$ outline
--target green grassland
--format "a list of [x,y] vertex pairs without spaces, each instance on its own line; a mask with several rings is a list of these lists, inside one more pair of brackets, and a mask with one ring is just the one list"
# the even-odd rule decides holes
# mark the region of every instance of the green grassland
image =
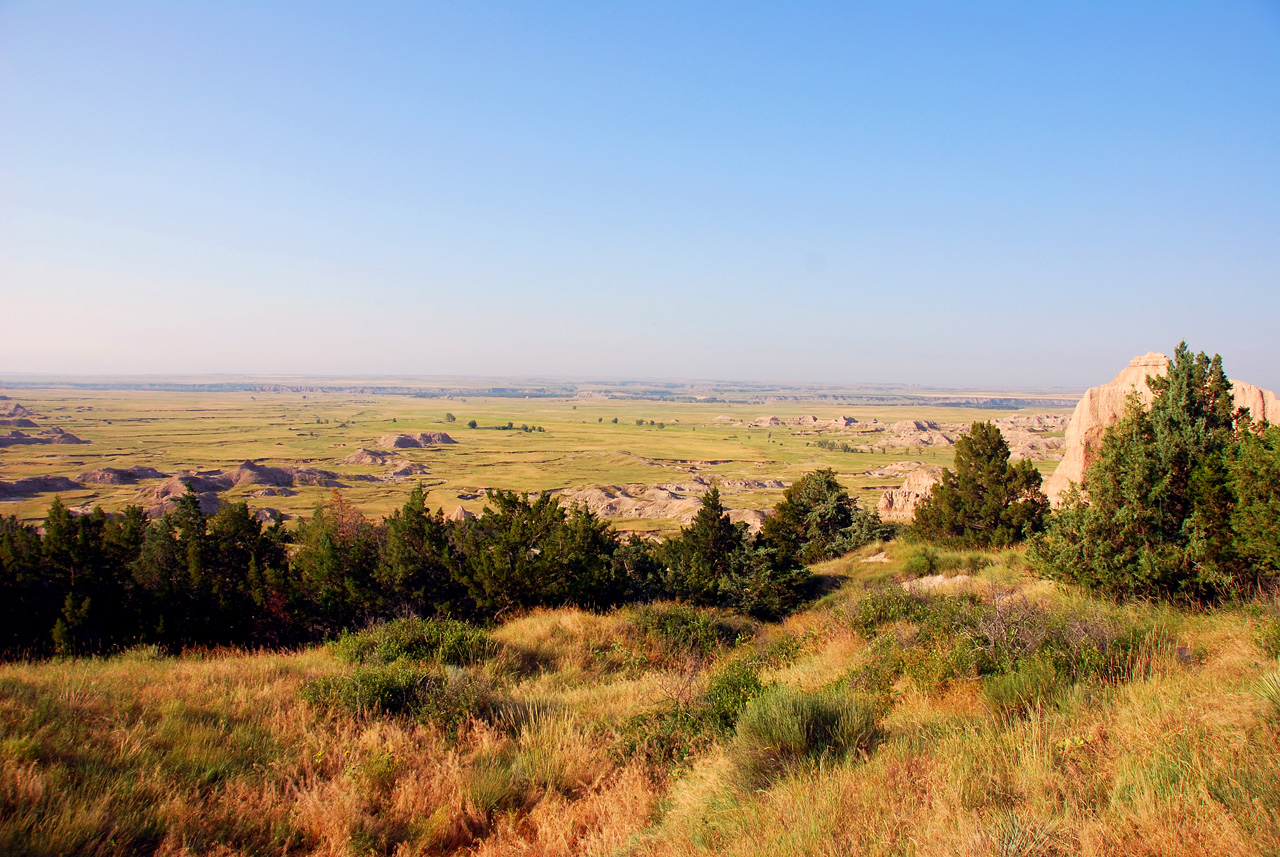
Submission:
[[[812,442],[822,438],[855,444],[876,444],[875,436],[857,431],[797,427],[747,428],[715,419],[723,415],[745,423],[766,414],[784,419],[812,413],[823,420],[845,415],[888,422],[910,419],[962,422],[1008,416],[1018,411],[923,405],[850,406],[829,401],[782,401],[766,403],[678,402],[600,398],[492,398],[465,396],[430,398],[338,392],[227,392],[203,393],[24,388],[3,391],[35,412],[40,429],[59,428],[91,442],[84,445],[24,445],[0,449],[0,478],[11,481],[29,476],[74,476],[97,468],[145,465],[166,472],[231,468],[248,459],[274,465],[322,468],[346,477],[384,474],[388,468],[339,464],[344,457],[361,448],[374,448],[384,434],[446,431],[459,442],[455,445],[399,450],[399,461],[421,464],[428,472],[408,482],[347,482],[342,494],[369,514],[381,515],[400,505],[412,485],[420,481],[429,491],[428,503],[448,511],[460,505],[476,512],[484,503],[477,489],[496,488],[531,492],[595,485],[681,483],[695,474],[718,479],[791,480],[815,468],[833,467],[853,494],[874,505],[880,491],[901,481],[860,475],[891,462],[907,460],[948,465],[950,449],[891,447],[871,454],[820,450]],[[325,487],[298,487],[296,496],[249,497],[251,486],[226,492],[225,498],[303,515],[330,493]],[[68,505],[98,504],[110,512],[137,501],[141,486],[94,485],[62,495]],[[777,501],[778,491],[725,491],[730,508],[763,509]],[[0,512],[31,520],[42,518],[51,494],[0,504]],[[670,528],[671,521],[619,520],[621,527],[644,530]],[[1064,413],[1062,407],[1021,410],[1021,413]],[[512,421],[517,431],[493,430]],[[525,424],[545,431],[519,431]],[[1055,463],[1040,463],[1047,474]]]

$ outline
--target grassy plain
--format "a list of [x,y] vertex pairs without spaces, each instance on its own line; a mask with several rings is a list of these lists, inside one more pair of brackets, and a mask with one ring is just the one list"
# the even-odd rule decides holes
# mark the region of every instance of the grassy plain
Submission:
[[[764,683],[800,692],[855,680],[885,656],[862,620],[875,587],[914,577],[920,552],[895,542],[883,562],[864,562],[880,545],[816,568],[833,590],[804,612],[717,646],[706,657],[656,646],[634,607],[599,616],[572,610],[542,611],[511,619],[491,632],[498,644],[519,655],[464,669],[504,699],[504,711],[454,725],[313,706],[304,700],[303,685],[316,677],[354,675],[332,647],[290,653],[198,652],[171,659],[145,649],[106,659],[0,665],[0,852],[8,854],[290,854],[765,855],[1266,855],[1280,851],[1280,606],[1268,601],[1204,612],[1141,604],[1118,607],[1030,576],[1019,552],[934,556],[947,577],[935,591],[1006,605],[1025,599],[1052,612],[1141,629],[1119,674],[1069,683],[1023,710],[1001,709],[987,679],[962,674],[938,682],[927,669],[907,672],[891,683],[874,742],[847,756],[822,755],[791,765],[763,783],[742,780],[743,736],[709,730],[691,732],[695,752],[671,765],[632,751],[635,719],[691,698],[729,663],[754,662]],[[884,626],[923,667],[937,666],[947,650],[924,651],[912,621]]]
[[[387,468],[338,463],[359,448],[374,448],[385,433],[446,431],[459,442],[455,445],[399,450],[400,461],[425,465],[426,475],[402,482],[345,482],[344,495],[370,515],[382,515],[401,504],[410,487],[419,481],[429,489],[428,503],[449,511],[460,505],[476,512],[484,504],[479,489],[492,487],[524,491],[555,490],[593,485],[681,483],[695,474],[719,479],[790,480],[822,466],[835,469],[850,491],[873,504],[883,488],[898,485],[900,478],[870,477],[865,473],[897,460],[947,465],[950,449],[890,447],[874,454],[827,451],[811,444],[821,438],[854,444],[877,442],[859,431],[794,427],[744,428],[716,417],[748,422],[766,414],[785,419],[810,413],[827,420],[843,414],[888,422],[911,419],[963,422],[1008,416],[1018,411],[928,405],[846,405],[831,401],[696,402],[595,398],[438,398],[322,392],[193,393],[21,388],[0,391],[34,411],[41,429],[57,427],[91,442],[84,445],[25,445],[0,449],[0,478],[10,481],[31,476],[74,476],[103,467],[150,466],[164,472],[231,468],[250,458],[266,464],[322,468],[346,477],[384,474]],[[139,499],[140,486],[93,485],[62,495],[68,505],[99,504],[111,512]],[[248,486],[223,495],[292,514],[306,514],[330,489],[299,486],[296,495],[250,498]],[[777,501],[777,490],[729,490],[731,508],[765,509]],[[53,495],[0,503],[0,513],[40,520]],[[640,530],[670,528],[671,522],[624,518],[619,526]],[[1063,407],[1025,408],[1020,413],[1064,413]],[[522,424],[543,427],[543,432],[518,431]],[[515,432],[492,429],[512,421]]]

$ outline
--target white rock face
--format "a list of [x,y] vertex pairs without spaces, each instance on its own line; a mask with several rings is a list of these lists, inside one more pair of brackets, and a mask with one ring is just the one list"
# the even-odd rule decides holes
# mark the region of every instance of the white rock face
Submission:
[[[1106,429],[1123,416],[1129,394],[1136,392],[1144,407],[1149,407],[1154,397],[1147,383],[1147,378],[1167,375],[1170,359],[1164,354],[1150,352],[1140,357],[1135,357],[1110,383],[1089,389],[1077,405],[1066,430],[1064,459],[1044,485],[1044,490],[1053,505],[1057,506],[1071,483],[1080,483],[1093,451],[1097,448]],[[1265,419],[1272,423],[1280,422],[1280,402],[1274,393],[1237,380],[1231,384],[1236,407],[1248,407],[1254,420]]]

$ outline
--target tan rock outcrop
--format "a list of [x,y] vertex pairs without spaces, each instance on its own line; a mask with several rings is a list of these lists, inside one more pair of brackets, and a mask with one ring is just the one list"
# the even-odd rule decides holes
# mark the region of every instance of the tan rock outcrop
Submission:
[[910,473],[899,488],[884,490],[876,509],[884,520],[908,522],[913,520],[917,508],[930,494],[934,485],[940,482],[943,468],[936,466],[919,467]]
[[420,448],[429,446],[453,444],[458,443],[446,433],[437,431],[432,431],[413,434],[390,434],[382,436],[379,440],[378,445],[385,449]]
[[[1150,352],[1140,357],[1135,357],[1110,383],[1089,389],[1077,405],[1067,428],[1063,446],[1065,451],[1062,461],[1044,485],[1044,490],[1053,505],[1057,506],[1062,496],[1072,483],[1079,484],[1087,467],[1107,428],[1123,417],[1129,395],[1135,391],[1145,408],[1151,405],[1154,395],[1147,383],[1147,378],[1167,375],[1169,359],[1165,354]],[[1280,402],[1274,393],[1244,382],[1236,381],[1232,384],[1236,407],[1248,407],[1254,419],[1280,422]]]

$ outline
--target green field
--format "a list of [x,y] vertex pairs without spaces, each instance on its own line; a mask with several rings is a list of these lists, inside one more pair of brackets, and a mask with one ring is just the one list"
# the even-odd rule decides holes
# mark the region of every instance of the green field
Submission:
[[[21,445],[0,449],[0,479],[9,481],[36,476],[75,476],[104,467],[150,466],[166,473],[231,468],[249,459],[270,465],[317,468],[337,472],[344,495],[370,515],[381,515],[400,505],[413,484],[423,483],[432,507],[478,509],[484,505],[480,489],[499,488],[529,492],[615,484],[679,484],[698,476],[724,480],[789,480],[820,467],[832,467],[852,493],[873,505],[882,489],[897,485],[902,479],[865,476],[866,472],[898,460],[948,465],[950,448],[890,446],[873,454],[821,450],[813,442],[823,438],[853,445],[885,444],[856,425],[847,430],[793,426],[750,428],[735,424],[767,415],[785,419],[810,414],[827,421],[841,415],[888,423],[910,419],[957,423],[1027,413],[1065,413],[1062,407],[1029,408],[1018,411],[908,404],[861,406],[830,401],[678,402],[602,398],[421,397],[340,392],[236,392],[196,393],[24,388],[0,390],[35,413],[39,429],[60,428],[90,442],[83,445]],[[397,481],[355,481],[357,477],[384,477],[389,467],[341,464],[341,459],[362,448],[375,449],[383,434],[447,431],[457,445],[398,450],[397,462],[423,465],[425,474]],[[256,485],[226,491],[225,499],[302,515],[330,494],[330,488],[299,486],[293,496],[251,497]],[[111,512],[136,501],[153,481],[134,485],[91,485],[61,494],[68,505],[96,504]],[[764,509],[776,502],[779,490],[724,489],[729,508]],[[0,513],[39,520],[53,497],[52,493],[0,503]],[[672,522],[632,518],[618,521],[626,529],[667,529]],[[515,431],[494,430],[512,421]],[[519,431],[525,424],[545,431]],[[1055,464],[1040,463],[1047,473]]]

